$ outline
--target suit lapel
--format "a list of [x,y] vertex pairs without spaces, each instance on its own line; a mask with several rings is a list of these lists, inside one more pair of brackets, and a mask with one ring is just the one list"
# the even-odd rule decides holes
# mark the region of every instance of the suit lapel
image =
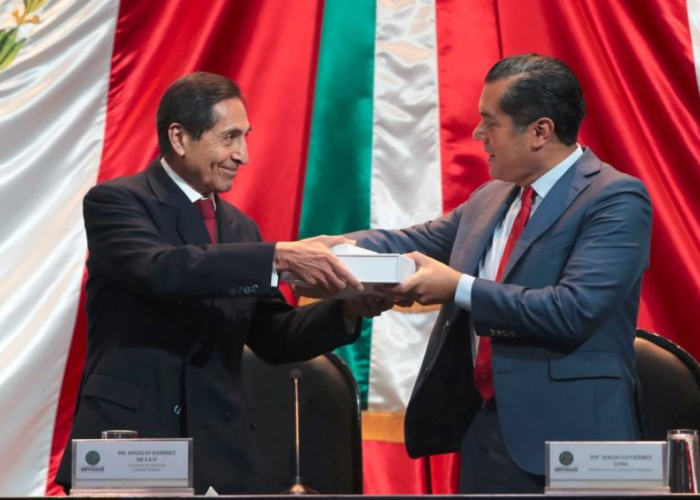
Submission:
[[559,219],[575,199],[589,186],[590,182],[587,177],[600,170],[600,160],[586,148],[584,154],[555,184],[527,223],[512,253],[503,275],[502,281],[507,282],[508,276],[531,245],[548,229]]
[[227,204],[223,203],[218,195],[216,196],[217,210],[217,222],[219,242],[224,243],[239,242],[243,240],[237,235],[235,218],[233,210]]
[[149,166],[146,172],[147,179],[156,197],[159,201],[163,209],[161,215],[164,220],[168,236],[172,238],[170,229],[174,229],[182,242],[172,241],[173,244],[184,243],[184,244],[201,245],[211,243],[200,213],[187,197],[168,175],[164,170],[158,159]]
[[518,193],[518,188],[510,184],[506,184],[483,203],[483,208],[475,211],[475,219],[472,223],[466,222],[468,229],[464,238],[456,244],[453,250],[454,261],[453,266],[458,270],[465,273],[476,275],[479,264],[493,235],[495,228],[503,218],[508,208]]

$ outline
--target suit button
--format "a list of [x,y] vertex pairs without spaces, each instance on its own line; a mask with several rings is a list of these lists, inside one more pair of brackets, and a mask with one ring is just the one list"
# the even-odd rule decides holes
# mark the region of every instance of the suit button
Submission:
[[181,405],[177,404],[173,407],[172,411],[174,415],[178,416],[181,414],[182,410],[182,409]]
[[232,412],[226,412],[224,415],[224,420],[228,422],[232,420],[233,415]]
[[446,321],[443,327],[443,331],[447,331],[449,329],[450,325],[450,321],[448,321],[450,320]]

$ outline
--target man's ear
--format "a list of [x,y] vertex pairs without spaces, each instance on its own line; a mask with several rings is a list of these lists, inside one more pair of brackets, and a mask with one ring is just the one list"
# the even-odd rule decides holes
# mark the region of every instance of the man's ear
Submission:
[[181,124],[174,122],[169,125],[168,130],[168,134],[171,146],[176,155],[180,157],[184,157],[186,152],[189,140],[189,136]]
[[554,136],[555,128],[555,123],[549,118],[544,117],[538,119],[531,125],[533,132],[533,149],[538,150],[542,148]]

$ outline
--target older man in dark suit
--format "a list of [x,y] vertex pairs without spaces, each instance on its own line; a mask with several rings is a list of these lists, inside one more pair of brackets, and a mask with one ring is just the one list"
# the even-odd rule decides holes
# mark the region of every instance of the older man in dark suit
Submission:
[[[211,485],[220,493],[263,492],[259,480],[260,461],[255,440],[255,427],[247,408],[241,382],[241,355],[244,343],[270,363],[307,359],[357,339],[355,320],[360,315],[376,315],[391,304],[379,300],[325,301],[295,310],[285,303],[276,287],[278,272],[288,271],[332,294],[347,286],[362,287],[327,248],[330,244],[346,242],[345,238],[319,238],[293,242],[263,243],[256,223],[217,195],[230,189],[239,167],[248,161],[246,137],[251,128],[238,86],[223,76],[198,72],[176,81],[162,97],[157,116],[158,139],[162,155],[142,173],[97,185],[85,197],[84,214],[89,247],[87,295],[88,352],[71,438],[97,438],[106,429],[134,429],[143,438],[192,437],[194,441],[194,476],[196,493],[203,494]],[[67,448],[56,481],[69,487],[71,454]]]

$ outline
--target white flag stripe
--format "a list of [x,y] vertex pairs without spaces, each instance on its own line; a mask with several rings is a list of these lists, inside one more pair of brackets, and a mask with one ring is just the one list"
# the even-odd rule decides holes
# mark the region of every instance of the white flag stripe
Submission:
[[[3,218],[0,227],[0,408],[0,459],[3,469],[0,479],[0,495],[44,495],[58,400],[76,317],[86,246],[82,220],[82,196],[97,180],[103,142],[111,57],[119,1],[84,2],[80,0],[60,0],[48,3],[37,11],[40,23],[23,25],[19,33],[27,41],[12,64],[0,72],[0,210]],[[6,4],[0,15],[0,29],[15,26],[9,11],[23,7],[20,1]]]
[[[442,189],[440,155],[435,9],[434,1],[416,0],[399,2],[388,0],[378,0],[376,21],[371,208],[370,225],[374,228],[399,228],[438,217],[442,211]],[[368,405],[370,410],[397,411],[405,410],[422,358],[436,313],[408,314],[392,311],[373,319]]]
[[[389,311],[376,318],[373,324],[369,383],[368,410],[401,411],[405,410],[418,374],[430,331],[436,320],[438,312],[416,313],[403,313],[395,311]],[[382,320],[377,322],[378,317]]]

